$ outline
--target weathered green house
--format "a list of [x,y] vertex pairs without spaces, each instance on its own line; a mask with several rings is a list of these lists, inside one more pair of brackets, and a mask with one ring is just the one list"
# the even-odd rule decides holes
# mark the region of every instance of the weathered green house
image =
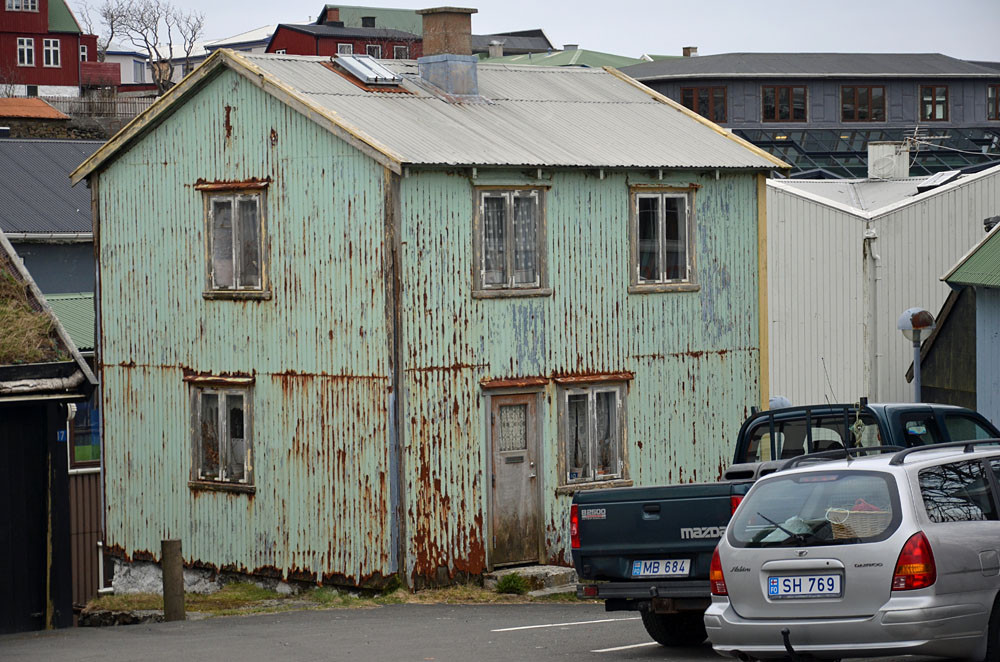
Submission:
[[465,42],[439,43],[425,26],[425,57],[418,62],[374,62],[363,56],[331,58],[217,52],[85,163],[72,176],[91,185],[96,212],[108,548],[125,560],[156,559],[161,538],[181,538],[188,564],[321,582],[374,583],[397,573],[411,586],[454,580],[504,563],[569,562],[568,509],[574,490],[717,478],[745,413],[761,399],[766,343],[761,335],[764,176],[784,164],[613,70],[478,65],[467,53],[469,13],[429,10],[424,20],[464,28]]

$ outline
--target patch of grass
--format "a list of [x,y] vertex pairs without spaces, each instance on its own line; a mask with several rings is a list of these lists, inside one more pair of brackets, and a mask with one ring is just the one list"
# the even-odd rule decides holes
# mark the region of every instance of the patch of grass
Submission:
[[0,336],[0,364],[10,364],[52,362],[63,360],[66,358],[60,349],[56,337],[52,320],[44,313],[35,310],[32,306],[27,287],[8,273],[0,273],[0,329],[5,330]]
[[523,595],[528,592],[529,588],[528,582],[524,576],[516,572],[512,572],[503,576],[498,580],[496,588],[498,593]]

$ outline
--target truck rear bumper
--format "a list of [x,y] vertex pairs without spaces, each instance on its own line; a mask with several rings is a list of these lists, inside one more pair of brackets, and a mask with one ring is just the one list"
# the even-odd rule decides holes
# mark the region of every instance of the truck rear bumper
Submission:
[[[594,584],[577,584],[577,596],[586,599],[641,599],[664,598],[710,598],[710,588],[708,580],[684,580],[680,581],[646,582],[605,582]],[[584,595],[585,587],[597,586],[597,595]]]

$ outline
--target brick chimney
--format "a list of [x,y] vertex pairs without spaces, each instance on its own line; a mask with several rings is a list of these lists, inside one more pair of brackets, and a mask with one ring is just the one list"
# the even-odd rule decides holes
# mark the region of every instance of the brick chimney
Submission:
[[471,15],[478,12],[475,8],[439,7],[416,11],[423,17],[422,57],[417,60],[420,77],[451,95],[472,96],[478,95],[477,64],[479,58],[471,53]]
[[682,51],[683,57],[693,57],[698,56],[698,46],[683,46]]
[[339,13],[339,8],[327,8],[324,13],[322,17],[323,19],[322,23],[325,25],[332,25],[336,24],[340,22]]

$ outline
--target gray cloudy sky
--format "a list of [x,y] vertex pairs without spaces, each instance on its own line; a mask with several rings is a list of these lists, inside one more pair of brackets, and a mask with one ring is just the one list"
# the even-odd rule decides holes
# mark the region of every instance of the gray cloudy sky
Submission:
[[[480,0],[469,3],[392,0],[388,2],[353,0],[353,5],[417,8],[451,5],[476,7],[480,12],[473,16],[473,32],[485,33],[542,27],[554,45],[577,42],[583,48],[636,57],[643,53],[680,54],[682,45],[697,45],[700,54],[742,52],[937,52],[964,59],[1000,61],[1000,0],[795,0],[783,3],[769,3],[750,0],[624,0],[543,2],[528,0]],[[315,18],[324,4],[323,0],[283,0],[277,3],[258,0],[172,0],[175,5],[204,12],[206,19],[206,39],[222,38],[271,23],[303,23]]]

